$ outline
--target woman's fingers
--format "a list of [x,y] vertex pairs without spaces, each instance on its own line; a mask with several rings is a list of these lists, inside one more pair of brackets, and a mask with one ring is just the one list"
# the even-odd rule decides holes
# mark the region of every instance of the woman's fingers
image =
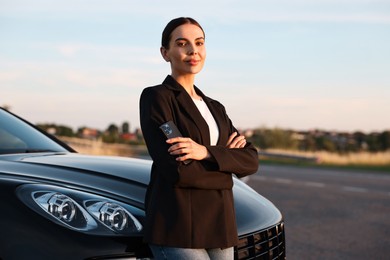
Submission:
[[166,142],[170,144],[178,143],[183,142],[188,142],[193,140],[191,138],[183,137],[175,137],[173,138],[167,139]]
[[234,149],[235,148],[239,148],[242,143],[243,142],[245,141],[245,137],[243,136],[238,136],[233,140],[232,144]]
[[246,143],[246,139],[245,138],[241,140],[239,140],[241,141],[237,144],[238,148],[242,148],[245,147]]
[[230,147],[231,144],[234,139],[237,135],[237,132],[233,132],[229,137],[227,142],[226,145],[227,147],[231,148],[233,147]]
[[179,161],[183,161],[187,159],[203,160],[204,159],[208,157],[209,155],[208,151],[206,147],[197,143],[190,138],[176,137],[178,138],[172,138],[167,140],[167,143],[173,144],[169,147],[168,152],[172,155],[180,156],[176,158]]
[[238,135],[236,131],[229,136],[229,137],[227,145],[228,148],[241,148],[245,147],[246,143],[246,141],[245,137],[241,135],[237,136]]

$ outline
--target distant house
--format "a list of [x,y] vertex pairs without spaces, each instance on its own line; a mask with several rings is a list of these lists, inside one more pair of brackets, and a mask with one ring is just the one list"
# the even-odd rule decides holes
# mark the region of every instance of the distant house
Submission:
[[125,141],[137,141],[137,135],[134,133],[122,133],[120,136],[121,139]]
[[88,128],[86,127],[82,129],[80,133],[80,137],[83,138],[93,140],[95,140],[99,138],[100,134],[99,130],[91,128]]
[[47,132],[52,135],[56,135],[57,133],[57,129],[55,127],[51,127],[45,130],[47,131]]
[[[254,132],[252,129],[247,129],[243,131],[242,130],[242,134],[247,138],[249,138],[253,136]],[[241,132],[240,130],[239,132]]]

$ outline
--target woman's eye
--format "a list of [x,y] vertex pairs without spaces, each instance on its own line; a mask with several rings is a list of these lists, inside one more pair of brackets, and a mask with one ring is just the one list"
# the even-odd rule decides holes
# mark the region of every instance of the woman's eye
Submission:
[[199,46],[203,46],[204,44],[204,42],[197,42],[196,45]]
[[184,42],[177,42],[177,44],[176,42],[177,46],[182,47],[186,46],[186,43]]

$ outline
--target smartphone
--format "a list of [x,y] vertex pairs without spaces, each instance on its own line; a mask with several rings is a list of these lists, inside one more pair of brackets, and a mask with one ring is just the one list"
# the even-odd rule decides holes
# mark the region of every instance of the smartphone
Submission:
[[[164,134],[167,138],[168,139],[176,137],[182,137],[182,135],[178,128],[177,127],[172,121],[168,121],[160,126],[160,128]],[[185,164],[186,164],[190,163],[192,160],[190,159],[188,159],[182,162]]]
[[182,135],[178,128],[177,127],[172,121],[168,121],[160,126],[160,128],[163,132],[167,138],[168,139],[176,137],[182,137]]

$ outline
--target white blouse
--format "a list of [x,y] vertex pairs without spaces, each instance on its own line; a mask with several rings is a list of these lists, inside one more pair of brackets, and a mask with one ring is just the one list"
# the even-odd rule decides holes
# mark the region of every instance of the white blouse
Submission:
[[216,145],[219,137],[219,132],[217,124],[214,118],[206,104],[203,100],[203,99],[200,100],[192,98],[199,111],[207,123],[209,128],[210,136],[210,144],[212,145]]

